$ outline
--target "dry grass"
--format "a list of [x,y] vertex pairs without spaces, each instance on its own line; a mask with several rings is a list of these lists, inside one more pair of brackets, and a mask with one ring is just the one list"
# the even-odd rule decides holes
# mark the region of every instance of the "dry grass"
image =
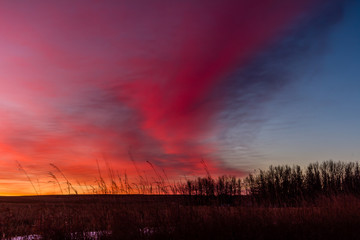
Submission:
[[335,239],[358,239],[357,233],[360,228],[360,200],[352,196],[339,196],[334,199],[324,198],[312,203],[308,203],[301,207],[282,207],[278,208],[255,206],[231,205],[204,205],[192,204],[192,200],[185,196],[164,196],[129,195],[125,196],[99,195],[88,196],[84,195],[68,196],[7,197],[0,198],[0,220],[1,226],[0,230],[4,239],[14,236],[33,234],[39,234],[45,239],[87,239],[81,233],[93,231],[103,232],[101,239]]
[[[145,176],[139,175],[139,182],[135,184],[128,181],[126,174],[120,176],[109,169],[110,182],[105,181],[99,169],[99,179],[96,186],[91,186],[91,195],[80,194],[58,166],[51,165],[56,173],[49,172],[51,179],[64,195],[23,197],[0,197],[0,232],[2,239],[10,239],[15,236],[38,235],[45,239],[90,239],[95,237],[84,234],[96,231],[99,239],[359,239],[357,233],[360,228],[360,201],[357,183],[360,179],[358,164],[326,163],[314,166],[304,174],[298,167],[270,167],[268,171],[262,171],[257,175],[250,175],[247,179],[243,180],[230,176],[225,176],[213,179],[207,169],[205,162],[203,162],[208,177],[171,184],[164,171],[158,171],[152,163],[148,163],[157,177],[152,183]],[[25,173],[35,191],[36,189],[24,168],[19,164],[20,170]],[[320,184],[316,192],[311,183],[315,179],[314,184]],[[142,194],[127,195],[135,190]],[[245,191],[249,195],[242,195]]]

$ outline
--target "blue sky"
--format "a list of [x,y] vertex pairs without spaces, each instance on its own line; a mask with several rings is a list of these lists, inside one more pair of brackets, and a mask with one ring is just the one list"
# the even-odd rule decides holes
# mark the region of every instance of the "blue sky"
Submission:
[[312,59],[308,59],[310,63],[302,73],[298,73],[299,78],[282,92],[277,95],[266,107],[270,117],[261,128],[252,145],[252,149],[262,156],[258,158],[259,168],[271,164],[294,164],[305,165],[311,162],[322,161],[332,159],[338,161],[359,161],[360,157],[360,63],[360,9],[360,1],[355,1],[345,7],[342,20],[332,26],[326,40],[323,53],[313,56]]
[[38,179],[43,192],[54,193],[54,187],[49,180],[49,171],[54,170],[50,163],[56,164],[72,181],[92,184],[98,172],[96,159],[100,161],[100,168],[107,171],[108,167],[127,175],[136,181],[139,169],[150,178],[154,173],[148,162],[160,171],[164,170],[170,178],[178,180],[186,176],[200,176],[205,174],[202,158],[213,176],[228,174],[244,176],[253,169],[266,168],[271,164],[296,164],[305,165],[310,162],[328,160],[357,161],[360,157],[359,146],[360,130],[357,122],[360,118],[359,54],[360,50],[359,16],[360,6],[359,1],[325,0],[264,0],[142,1],[108,2],[89,0],[86,6],[80,2],[40,1],[34,2],[0,1],[0,146],[0,194],[19,194],[33,192],[25,175],[17,167],[18,161],[33,179]]

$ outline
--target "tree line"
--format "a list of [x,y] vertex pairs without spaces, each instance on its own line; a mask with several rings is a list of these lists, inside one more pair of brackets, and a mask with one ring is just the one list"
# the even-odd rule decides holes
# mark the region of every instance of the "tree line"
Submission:
[[271,166],[266,170],[259,170],[242,179],[232,176],[222,176],[215,179],[210,176],[202,177],[192,180],[187,180],[187,182],[177,186],[176,191],[181,194],[195,196],[220,197],[231,197],[243,195],[249,196],[254,200],[260,202],[266,201],[271,204],[292,203],[296,203],[305,200],[313,200],[320,196],[324,196],[329,197],[341,194],[347,194],[358,195],[360,192],[360,167],[358,162],[335,162],[330,160],[319,163],[311,163],[304,169],[297,165],[291,166],[286,165],[278,166]]

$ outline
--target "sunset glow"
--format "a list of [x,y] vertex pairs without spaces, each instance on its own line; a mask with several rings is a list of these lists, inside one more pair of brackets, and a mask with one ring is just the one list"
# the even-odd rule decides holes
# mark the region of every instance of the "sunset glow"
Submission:
[[206,174],[205,167],[213,175],[230,174],[240,176],[261,166],[280,163],[299,164],[330,159],[356,161],[360,159],[359,144],[360,128],[354,120],[360,118],[360,86],[358,80],[360,47],[359,18],[354,15],[360,4],[349,1],[321,0],[288,1],[284,0],[203,1],[47,1],[25,2],[8,0],[0,2],[0,195],[36,194],[34,188],[41,194],[60,193],[49,173],[57,174],[60,182],[65,181],[51,164],[56,165],[77,188],[95,185],[100,173],[107,179],[110,170],[137,182],[139,172],[152,178],[156,173],[152,167],[176,181]]

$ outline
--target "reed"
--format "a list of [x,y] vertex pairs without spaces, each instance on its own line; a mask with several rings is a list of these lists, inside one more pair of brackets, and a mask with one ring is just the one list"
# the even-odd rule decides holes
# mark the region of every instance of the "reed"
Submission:
[[[335,239],[358,239],[357,231],[360,227],[360,205],[359,190],[360,176],[358,163],[347,163],[327,161],[322,163],[313,163],[303,169],[298,166],[271,166],[266,170],[260,170],[241,179],[234,176],[222,176],[214,178],[207,172],[206,176],[175,182],[171,184],[164,171],[160,172],[154,164],[148,163],[157,178],[150,182],[146,175],[141,175],[136,183],[130,183],[125,171],[123,175],[108,170],[108,180],[104,179],[99,167],[99,178],[94,186],[86,184],[86,191],[83,187],[81,192],[90,194],[79,194],[75,187],[57,166],[50,164],[65,181],[68,195],[0,198],[0,231],[3,239],[9,239],[14,236],[36,234],[45,239],[91,239],[88,234],[96,232],[98,239]],[[51,172],[50,176],[61,192],[61,181]],[[26,171],[20,166],[37,194],[36,189]]]

